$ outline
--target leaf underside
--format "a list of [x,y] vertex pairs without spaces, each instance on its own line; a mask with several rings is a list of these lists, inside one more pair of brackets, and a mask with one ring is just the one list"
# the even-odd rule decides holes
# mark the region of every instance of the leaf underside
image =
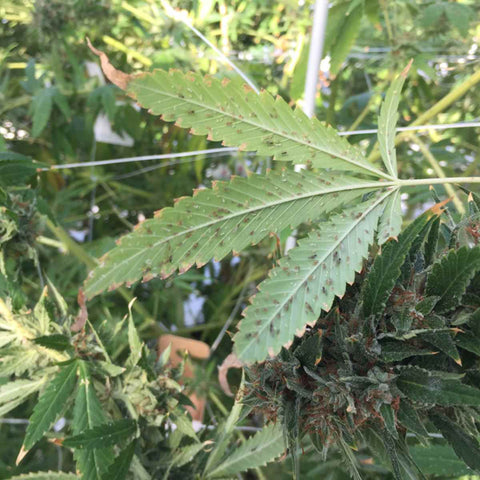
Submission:
[[191,128],[192,133],[200,135],[208,135],[212,141],[222,140],[224,145],[237,147],[263,155],[273,156],[275,160],[291,161],[296,164],[306,164],[318,168],[331,168],[358,172],[384,178],[386,175],[368,162],[359,148],[351,145],[331,128],[325,126],[315,118],[310,119],[299,109],[292,110],[286,102],[278,95],[275,100],[268,92],[262,92],[258,95],[243,85],[239,79],[221,81],[217,79],[190,72],[185,74],[175,70],[169,71],[157,70],[152,73],[143,74],[128,83],[128,93],[136,99],[142,107],[149,109],[150,113],[161,116],[166,121],[174,121],[183,128]]
[[397,163],[395,145],[396,126],[398,118],[398,109],[402,88],[406,78],[406,73],[410,66],[393,81],[386,94],[385,99],[382,105],[378,121],[378,136],[379,148],[384,165],[391,176],[397,178]]
[[123,237],[115,248],[104,257],[101,264],[91,274],[86,284],[86,295],[90,298],[110,287],[114,288],[123,283],[131,284],[143,276],[145,281],[157,275],[164,278],[178,270],[182,273],[194,265],[201,266],[213,258],[220,260],[233,250],[237,252],[252,244],[256,244],[269,234],[289,226],[295,227],[301,223],[312,220],[371,190],[382,187],[382,182],[369,182],[344,176],[340,177],[326,176],[320,178],[311,172],[303,171],[299,173],[285,170],[271,172],[264,176],[253,175],[248,178],[235,177],[229,182],[217,182],[212,189],[198,190],[195,196],[182,198],[175,205],[157,212],[156,216],[138,225],[134,232]]
[[383,202],[392,192],[387,192],[331,218],[328,222],[321,224],[320,228],[299,242],[298,246],[290,251],[288,256],[280,261],[278,266],[271,271],[268,278],[260,284],[258,293],[249,307],[244,312],[245,318],[241,321],[239,331],[234,338],[237,357],[247,362],[261,361],[269,355],[277,354],[282,347],[290,342],[295,334],[302,335],[306,325],[314,324],[322,309],[328,312],[335,297],[344,295],[346,283],[353,283],[355,272],[362,268],[363,260],[366,256],[384,207]]
[[402,217],[400,193],[400,188],[397,188],[388,199],[386,203],[385,208],[379,223],[377,237],[377,241],[379,245],[383,245],[388,239],[397,237],[401,230],[402,222]]

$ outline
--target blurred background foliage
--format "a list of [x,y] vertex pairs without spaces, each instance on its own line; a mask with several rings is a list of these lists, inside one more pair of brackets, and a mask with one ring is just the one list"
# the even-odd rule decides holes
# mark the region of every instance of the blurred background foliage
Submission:
[[[94,57],[85,45],[85,37],[108,54],[113,64],[129,73],[157,68],[191,70],[222,77],[237,75],[190,27],[197,29],[261,88],[301,106],[306,73],[313,8],[312,0],[180,0],[2,0],[0,7],[0,159],[3,152],[14,152],[33,158],[51,169],[38,172],[27,185],[15,187],[2,196],[2,269],[13,282],[1,286],[2,295],[12,298],[16,309],[34,307],[46,282],[51,282],[63,296],[72,312],[77,312],[77,293],[96,258],[112,247],[116,238],[175,199],[215,180],[270,168],[269,159],[242,152],[227,152],[174,159],[132,160],[125,163],[90,166],[66,165],[105,160],[193,151],[222,146],[191,134],[139,109],[114,86],[105,82]],[[342,131],[375,129],[382,92],[413,57],[414,61],[401,100],[399,126],[407,126],[479,69],[480,5],[474,0],[455,1],[437,0],[334,0],[330,7],[316,106],[316,116]],[[231,332],[256,284],[280,255],[289,231],[239,255],[167,281],[158,279],[97,297],[88,305],[89,319],[107,343],[112,359],[122,358],[128,345],[126,335],[116,330],[126,312],[129,299],[136,295],[135,320],[143,339],[153,348],[160,333],[170,332],[218,344],[210,358],[201,365],[192,387],[207,396],[206,424],[224,417],[232,403],[219,388],[215,369],[232,349],[229,334],[218,336],[228,318]],[[480,175],[479,127],[414,132],[407,135],[397,154],[401,176],[427,177],[439,171],[447,175]],[[22,443],[24,424],[1,423],[0,428],[0,479],[18,472],[72,467],[72,458],[59,457],[58,448],[46,442],[17,469],[11,464]],[[460,99],[426,123],[472,122],[480,118],[480,87],[474,83]],[[306,478],[348,479],[348,472],[334,454],[321,464],[307,447],[302,465]],[[433,202],[428,193],[411,191],[406,219],[411,219]],[[261,478],[289,478],[289,463],[280,463],[256,473]],[[368,154],[374,149],[375,135],[350,135],[351,142],[360,144]],[[388,473],[379,466],[370,465],[367,458],[363,464],[367,478],[388,478]],[[16,418],[28,418],[34,400],[11,414]],[[445,478],[458,478],[461,472],[454,469]],[[245,421],[255,426],[256,418]],[[1,187],[10,187],[5,178]]]

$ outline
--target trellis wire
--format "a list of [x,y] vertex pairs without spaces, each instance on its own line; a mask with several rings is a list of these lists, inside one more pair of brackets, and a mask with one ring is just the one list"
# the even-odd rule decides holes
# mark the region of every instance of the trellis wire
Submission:
[[[103,160],[84,162],[60,164],[52,165],[48,168],[44,168],[41,170],[49,170],[70,169],[86,167],[138,162],[166,159],[170,159],[190,157],[195,157],[201,155],[210,155],[232,153],[238,152],[238,148],[232,147],[222,147],[216,148],[175,153],[150,155],[142,156],[119,158]],[[480,127],[480,121],[474,121],[472,122],[462,122],[446,124],[439,124],[399,127],[396,130],[401,132],[406,131],[436,130]],[[378,129],[367,129],[363,130],[347,131],[338,132],[338,136],[363,135],[374,134],[378,132]],[[148,171],[165,166],[174,165],[187,162],[165,162],[165,164],[156,165],[144,171]],[[125,174],[124,178],[133,175]]]

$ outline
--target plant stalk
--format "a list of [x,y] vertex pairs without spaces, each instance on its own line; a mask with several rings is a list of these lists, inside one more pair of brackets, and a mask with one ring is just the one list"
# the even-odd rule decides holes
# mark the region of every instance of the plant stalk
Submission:
[[476,184],[480,183],[480,177],[477,176],[473,177],[454,177],[434,178],[412,179],[408,179],[404,180],[400,179],[395,182],[385,182],[385,186],[396,185],[403,187],[410,187],[424,185],[445,184],[467,184],[472,183]]
[[[447,178],[442,168],[438,162],[425,143],[421,140],[417,136],[412,134],[409,137],[419,148],[421,152],[430,164],[432,168],[435,172],[439,178]],[[448,194],[452,199],[453,203],[460,214],[464,215],[466,212],[464,205],[458,196],[451,184],[446,184],[445,188]]]

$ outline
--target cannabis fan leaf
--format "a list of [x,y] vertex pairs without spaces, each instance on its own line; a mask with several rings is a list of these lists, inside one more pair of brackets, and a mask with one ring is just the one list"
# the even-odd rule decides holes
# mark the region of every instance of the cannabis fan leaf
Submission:
[[[273,270],[249,309],[236,337],[236,352],[246,362],[264,360],[269,353],[274,354],[316,320],[322,309],[328,311],[335,297],[344,294],[346,282],[353,282],[355,272],[360,270],[379,223],[378,243],[382,244],[399,233],[401,222],[399,189],[402,183],[397,178],[394,139],[400,93],[407,71],[394,81],[388,92],[380,115],[379,142],[386,172],[369,163],[362,152],[316,119],[310,119],[297,109],[292,109],[279,96],[275,99],[266,92],[256,94],[236,80],[221,80],[192,73],[156,71],[133,77],[117,70],[110,64],[106,55],[91,47],[93,52],[100,56],[106,75],[151,113],[214,141],[222,140],[224,144],[297,164],[303,164],[318,170],[297,172],[285,169],[214,184],[212,189],[196,191],[193,197],[179,199],[173,207],[163,209],[118,242],[118,246],[106,255],[87,280],[86,293],[90,298],[108,288],[112,289],[123,283],[131,284],[141,278],[145,281],[155,276],[166,277],[177,271],[184,272],[194,265],[200,267],[212,259],[218,260],[258,242],[270,234],[313,220],[321,220],[319,229],[311,233]],[[345,210],[325,223],[325,218],[341,207]],[[376,194],[365,202],[368,193]]]

